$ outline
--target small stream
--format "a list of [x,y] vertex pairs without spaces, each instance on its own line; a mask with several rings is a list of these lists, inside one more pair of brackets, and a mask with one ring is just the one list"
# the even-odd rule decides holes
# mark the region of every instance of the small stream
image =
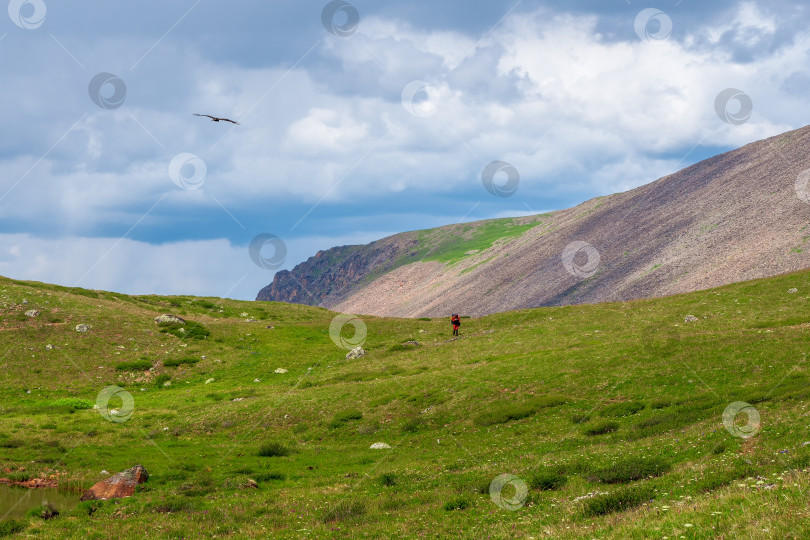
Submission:
[[0,484],[0,521],[7,518],[20,519],[30,510],[47,502],[51,504],[61,512],[73,509],[79,502],[80,494],[60,491],[55,488],[40,488],[32,489]]

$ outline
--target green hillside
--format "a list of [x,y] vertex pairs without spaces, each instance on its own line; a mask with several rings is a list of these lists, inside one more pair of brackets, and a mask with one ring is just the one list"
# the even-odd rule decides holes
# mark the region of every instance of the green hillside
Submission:
[[[362,319],[368,330],[363,358],[347,360],[328,332],[335,313],[307,306],[184,297],[129,296],[0,279],[0,474],[16,480],[59,474],[62,488],[84,489],[112,473],[142,463],[152,476],[133,498],[82,504],[47,521],[34,517],[0,522],[0,530],[40,538],[345,537],[578,538],[808,538],[808,499],[810,452],[807,403],[810,387],[805,359],[810,329],[810,271],[673,297],[624,303],[537,309],[463,320],[461,340],[451,340],[449,320]],[[723,410],[738,400],[753,405],[761,417],[761,429],[750,439],[732,435],[723,423]],[[101,391],[112,384],[126,389],[135,401],[128,421],[110,421],[92,407]],[[493,480],[503,474],[515,475],[530,489],[524,499],[513,481],[503,489],[500,507],[490,496]],[[186,327],[158,326],[152,319],[165,312],[186,318]],[[741,431],[748,417],[742,413],[729,428]],[[392,449],[370,450],[375,442],[386,442]],[[74,330],[79,323],[91,326],[85,334]]]

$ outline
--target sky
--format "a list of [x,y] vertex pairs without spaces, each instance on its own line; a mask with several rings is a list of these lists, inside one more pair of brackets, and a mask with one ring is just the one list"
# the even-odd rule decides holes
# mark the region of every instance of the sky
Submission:
[[[182,294],[253,299],[279,269],[290,269],[322,249],[371,241],[399,232],[475,220],[535,214],[573,206],[591,198],[632,189],[724,151],[810,123],[810,7],[788,1],[600,0],[477,2],[453,0],[399,2],[279,0],[169,0],[54,2],[50,0],[9,0],[7,17],[0,11],[0,243],[0,276],[136,294]],[[197,117],[196,113],[233,119],[240,125]]]

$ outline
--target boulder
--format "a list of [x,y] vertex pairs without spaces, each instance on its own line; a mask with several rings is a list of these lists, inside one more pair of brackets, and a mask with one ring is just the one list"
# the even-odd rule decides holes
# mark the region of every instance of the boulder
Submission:
[[699,320],[698,318],[692,315],[687,315],[684,320],[685,323],[696,322]]
[[187,322],[183,318],[176,316],[168,314],[162,314],[155,318],[154,321],[157,324],[167,323],[174,324],[184,324]]
[[36,317],[40,315],[40,311],[35,309],[31,309],[26,311],[25,314],[27,317],[32,318]]
[[364,356],[365,352],[361,347],[357,347],[353,349],[346,355],[346,359],[357,359]]
[[75,331],[81,333],[85,333],[89,331],[90,327],[89,325],[85,324],[79,324],[75,326]]
[[82,495],[80,501],[93,500],[104,500],[128,497],[132,496],[135,492],[137,485],[144,483],[148,478],[148,474],[145,468],[139,464],[129,469],[114,475],[94,485]]
[[382,442],[378,442],[373,444],[370,446],[370,449],[391,449],[391,446],[386,443]]

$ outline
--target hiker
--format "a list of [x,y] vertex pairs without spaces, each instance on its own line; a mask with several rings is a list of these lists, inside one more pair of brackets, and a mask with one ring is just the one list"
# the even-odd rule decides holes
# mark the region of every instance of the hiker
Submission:
[[454,336],[458,336],[459,332],[459,328],[461,323],[460,318],[458,314],[453,314],[451,317],[451,322],[453,329],[453,334]]

